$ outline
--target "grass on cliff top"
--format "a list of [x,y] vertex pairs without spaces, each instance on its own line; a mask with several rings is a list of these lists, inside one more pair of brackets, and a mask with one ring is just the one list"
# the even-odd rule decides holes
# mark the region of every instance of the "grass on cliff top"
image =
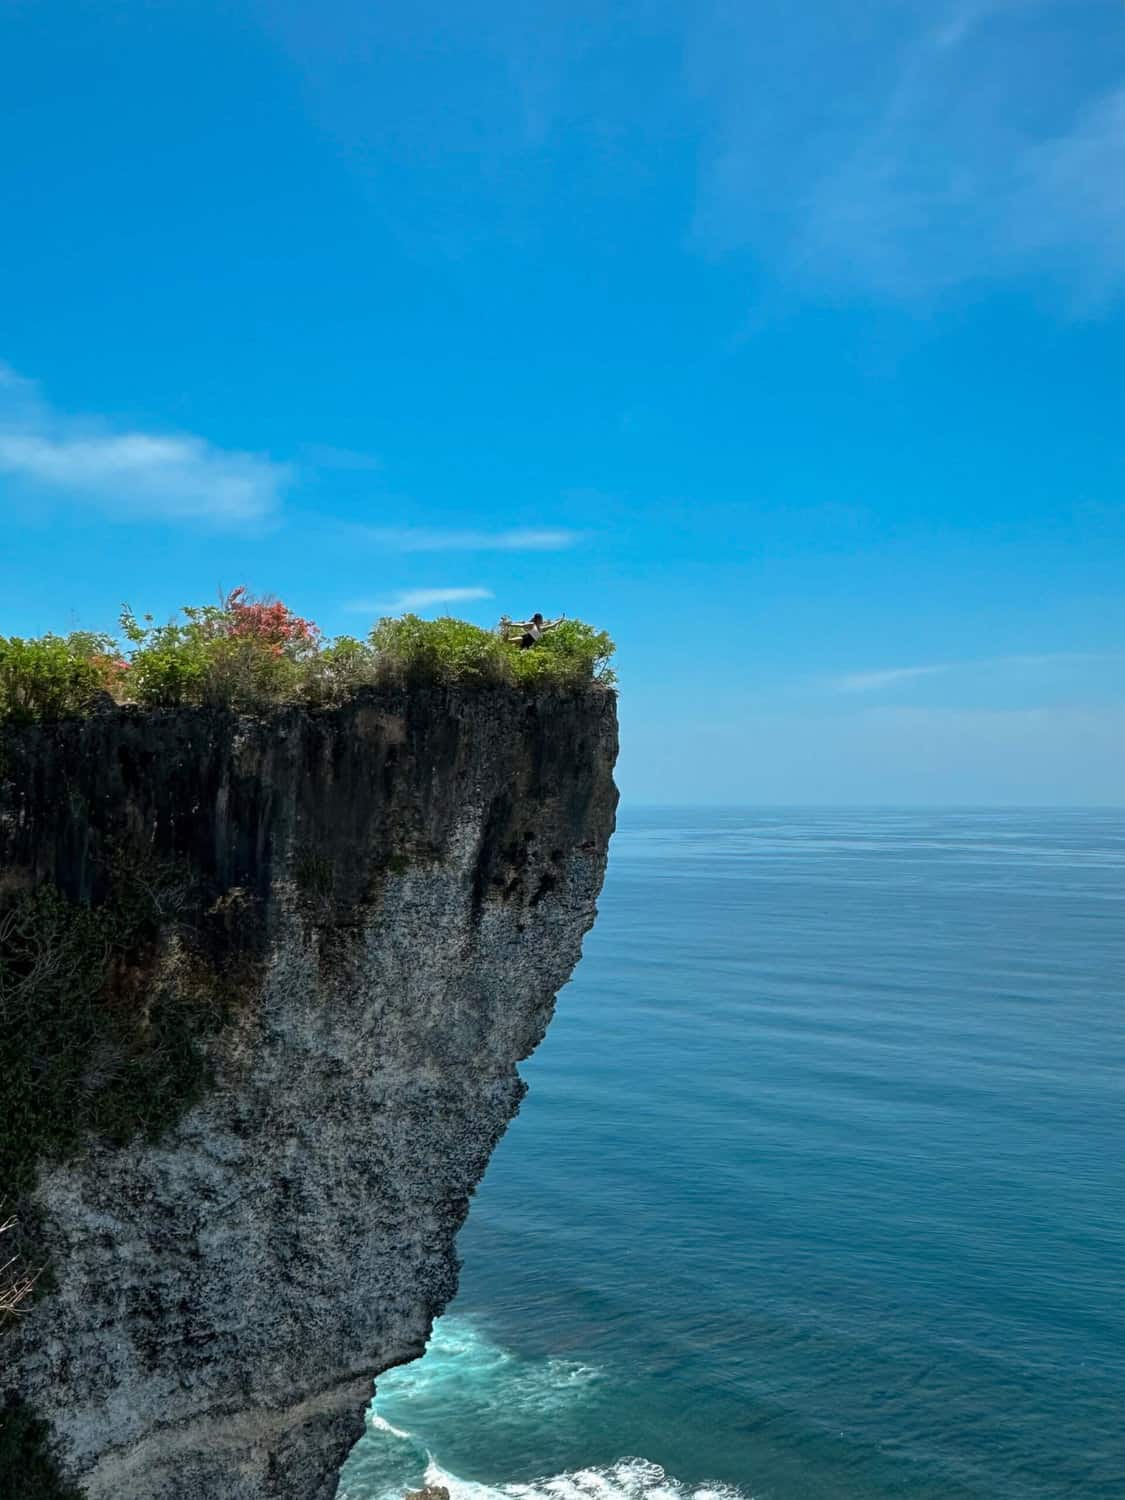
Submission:
[[239,588],[216,605],[184,608],[181,618],[161,625],[123,610],[120,637],[83,631],[28,639],[0,636],[0,719],[25,722],[85,713],[97,704],[110,701],[154,708],[200,705],[251,711],[281,704],[331,705],[345,700],[356,688],[375,684],[484,686],[521,685],[533,690],[574,689],[596,683],[609,687],[616,681],[610,663],[615,647],[607,634],[579,620],[563,620],[526,651],[496,632],[448,617],[430,621],[411,615],[380,620],[365,639],[323,636],[318,627],[279,602],[256,600]]

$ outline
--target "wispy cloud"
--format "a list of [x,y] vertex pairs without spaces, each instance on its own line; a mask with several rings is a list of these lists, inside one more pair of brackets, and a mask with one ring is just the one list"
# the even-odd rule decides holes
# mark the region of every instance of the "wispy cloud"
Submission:
[[446,604],[483,600],[494,597],[491,590],[479,587],[439,587],[404,590],[390,599],[379,601],[355,600],[344,606],[349,612],[370,614],[375,613],[394,614]]
[[520,528],[493,532],[474,530],[358,526],[348,528],[350,532],[361,534],[364,539],[388,550],[399,552],[478,551],[553,551],[569,549],[582,538],[578,531],[556,528]]
[[842,692],[868,692],[923,677],[947,672],[951,668],[945,664],[924,666],[913,666],[874,670],[845,674],[834,679],[832,684],[836,690]]
[[1053,667],[1082,663],[1125,660],[1125,653],[1115,652],[1094,653],[1074,652],[1048,653],[1000,656],[961,661],[870,670],[843,674],[831,679],[830,685],[836,692],[859,693],[876,691],[920,678],[959,671],[999,669],[1017,667]]
[[1086,276],[1083,299],[1087,304],[1104,301],[1120,289],[1125,280],[1125,86],[1098,99],[1080,112],[1069,130],[1028,147],[1020,164],[1020,178],[1013,193],[1007,247],[1014,254],[1062,256],[1075,249],[1074,239],[1079,239]]
[[[717,10],[699,50],[699,83],[717,120],[701,184],[694,234],[696,245],[710,255],[748,248],[805,281],[899,298],[919,297],[974,278],[1046,272],[1063,280],[1070,300],[1089,305],[1125,290],[1125,89],[1119,81],[1123,46],[1119,11],[1090,8],[1076,26],[1069,0],[982,0],[936,5],[923,0],[876,0],[859,22],[844,0],[819,0],[815,24],[801,7]],[[778,77],[802,77],[801,90],[778,87]]]
[[116,430],[102,418],[70,416],[47,405],[35,384],[0,365],[0,472],[31,492],[94,504],[111,515],[167,520],[195,520],[225,527],[263,522],[277,510],[292,475],[290,467],[259,454],[221,448],[193,434]]

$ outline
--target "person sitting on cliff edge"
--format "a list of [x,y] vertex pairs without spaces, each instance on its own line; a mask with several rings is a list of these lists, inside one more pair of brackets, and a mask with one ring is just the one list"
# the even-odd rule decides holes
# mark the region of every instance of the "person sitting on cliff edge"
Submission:
[[519,645],[520,649],[528,649],[534,646],[546,631],[553,629],[565,619],[565,615],[560,615],[557,620],[546,621],[541,613],[537,612],[526,622],[513,622],[507,617],[502,617],[500,624],[501,636],[510,643]]

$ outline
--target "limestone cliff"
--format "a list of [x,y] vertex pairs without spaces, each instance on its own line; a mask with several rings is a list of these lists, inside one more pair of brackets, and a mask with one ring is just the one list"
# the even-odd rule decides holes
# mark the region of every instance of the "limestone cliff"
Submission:
[[[368,689],[342,708],[242,717],[220,712],[112,709],[85,719],[6,730],[0,743],[0,919],[10,948],[3,1005],[43,1006],[44,1057],[13,1054],[43,1143],[31,1168],[16,1152],[17,1194],[0,1189],[19,1213],[25,1260],[50,1266],[35,1296],[0,1334],[1,1385],[24,1431],[42,1428],[61,1477],[93,1500],[329,1500],[378,1373],[421,1354],[432,1320],[456,1290],[455,1238],[474,1188],[524,1092],[515,1067],[539,1042],[594,916],[616,807],[614,696],[600,688],[574,693]],[[68,1102],[53,1125],[41,1095],[64,1079]],[[69,1005],[78,1057],[65,1053]]]

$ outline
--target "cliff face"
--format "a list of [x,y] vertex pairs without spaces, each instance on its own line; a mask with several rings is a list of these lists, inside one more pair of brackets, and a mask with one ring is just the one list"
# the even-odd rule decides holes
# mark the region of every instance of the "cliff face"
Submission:
[[[122,939],[102,944],[78,1061],[67,1086],[84,1123],[78,1144],[43,1152],[17,1206],[32,1231],[24,1254],[52,1266],[39,1295],[0,1337],[2,1380],[23,1417],[47,1421],[62,1475],[93,1500],[331,1500],[339,1466],[360,1431],[373,1375],[421,1354],[432,1320],[456,1290],[455,1238],[471,1194],[524,1092],[515,1067],[539,1042],[595,913],[616,806],[614,697],[602,690],[555,696],[437,690],[372,690],[340,709],[242,718],[214,712],[113,710],[85,720],[6,731],[0,753],[0,915],[25,910],[35,891],[55,890],[65,912],[143,911]],[[134,1076],[150,1087],[138,1121],[120,1125]],[[27,979],[42,945],[26,940],[8,972]]]

